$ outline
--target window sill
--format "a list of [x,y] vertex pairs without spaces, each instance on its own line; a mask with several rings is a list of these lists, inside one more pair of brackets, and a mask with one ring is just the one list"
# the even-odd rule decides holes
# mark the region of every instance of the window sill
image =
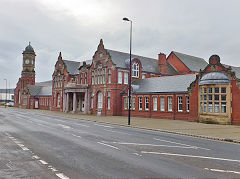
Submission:
[[228,116],[228,114],[226,113],[200,113],[200,115],[205,115],[218,116]]

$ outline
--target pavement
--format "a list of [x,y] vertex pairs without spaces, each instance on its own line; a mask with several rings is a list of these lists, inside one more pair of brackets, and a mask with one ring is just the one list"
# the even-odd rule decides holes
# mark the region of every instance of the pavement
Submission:
[[156,131],[168,133],[188,136],[208,139],[215,140],[223,141],[227,142],[240,143],[240,126],[232,125],[205,124],[204,123],[192,122],[181,120],[159,119],[153,118],[131,117],[131,124],[132,125],[128,126],[128,117],[122,116],[103,116],[87,115],[67,113],[60,112],[56,111],[40,110],[34,110],[34,112],[44,113],[50,115],[63,116],[80,120],[86,120],[109,124],[124,126],[129,127]]

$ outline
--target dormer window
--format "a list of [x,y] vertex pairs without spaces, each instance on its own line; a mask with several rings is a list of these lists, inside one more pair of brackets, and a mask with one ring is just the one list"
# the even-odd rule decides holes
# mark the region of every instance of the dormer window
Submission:
[[139,76],[139,64],[135,62],[134,62],[132,66],[132,77],[138,78]]

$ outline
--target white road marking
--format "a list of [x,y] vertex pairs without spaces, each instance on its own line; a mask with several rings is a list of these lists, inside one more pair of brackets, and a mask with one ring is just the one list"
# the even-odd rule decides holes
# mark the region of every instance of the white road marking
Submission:
[[40,161],[43,165],[47,165],[48,163],[47,162],[43,160],[39,160],[39,163]]
[[157,138],[152,138],[155,140],[166,142],[180,145],[187,146],[195,147],[195,148],[207,150],[211,150],[211,149],[199,147],[198,146],[194,146],[181,143],[174,142],[166,140],[159,139]]
[[58,170],[53,167],[51,166],[52,165],[48,166],[48,169],[52,170],[53,172],[57,172]]
[[111,143],[123,145],[128,145],[143,146],[147,146],[158,147],[162,147],[177,148],[183,148],[188,149],[188,148],[192,149],[196,149],[195,147],[181,146],[174,146],[166,145],[154,144],[150,144],[136,143],[119,142],[111,142],[101,141],[107,143]]
[[204,169],[216,172],[229,173],[240,174],[240,172],[227,170],[215,169],[206,168]]
[[23,147],[24,147],[24,145],[19,143],[18,146]]
[[137,153],[133,153],[133,154],[138,156],[142,156],[142,155]]
[[62,173],[57,173],[56,176],[57,176],[61,179],[70,179],[70,178],[66,176]]
[[103,125],[98,124],[94,124],[94,125],[103,127],[110,128],[114,128],[114,127]]
[[116,133],[124,134],[128,135],[132,135],[133,134],[129,134],[124,132],[114,131],[106,129],[103,129],[106,131]]
[[26,151],[30,150],[26,147],[22,147],[21,146],[22,150]]
[[68,129],[72,128],[71,127],[66,125],[61,124],[57,124],[63,128]]
[[192,158],[199,158],[203,159],[218,160],[223,161],[236,162],[240,163],[240,160],[230,159],[223,158],[219,158],[204,156],[199,156],[189,155],[181,154],[167,153],[151,152],[145,151],[141,151],[141,153],[148,154],[164,155],[171,156],[187,157]]
[[73,123],[73,125],[77,125],[85,127],[90,127],[90,126],[82,124],[77,123]]
[[22,142],[16,140],[15,143],[17,144],[21,144]]
[[40,157],[36,155],[32,156],[33,159],[40,159]]
[[107,146],[118,150],[120,149],[114,146],[103,143],[99,142],[96,143]]
[[79,138],[81,138],[83,137],[73,134],[71,135],[77,137]]

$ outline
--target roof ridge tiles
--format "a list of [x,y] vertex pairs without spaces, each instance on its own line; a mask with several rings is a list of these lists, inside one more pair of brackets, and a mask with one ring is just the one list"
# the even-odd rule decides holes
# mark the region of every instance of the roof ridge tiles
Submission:
[[67,61],[72,62],[81,63],[78,61],[76,61],[63,59],[63,61]]

